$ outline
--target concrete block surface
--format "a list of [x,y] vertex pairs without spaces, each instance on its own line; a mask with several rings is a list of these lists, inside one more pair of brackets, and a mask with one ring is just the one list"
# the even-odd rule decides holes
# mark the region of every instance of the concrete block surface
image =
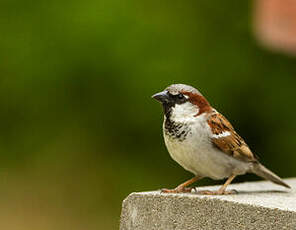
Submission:
[[[231,230],[246,229],[296,229],[296,189],[296,178],[292,178],[284,180],[293,188],[291,190],[278,186],[267,181],[246,183],[232,184],[227,188],[237,190],[239,194],[218,196],[202,195],[195,194],[194,192],[185,194],[166,194],[159,191],[132,193],[123,201],[121,217],[120,230],[170,230],[213,229],[227,229]],[[209,187],[199,187],[198,190],[216,190],[221,186],[211,186]]]

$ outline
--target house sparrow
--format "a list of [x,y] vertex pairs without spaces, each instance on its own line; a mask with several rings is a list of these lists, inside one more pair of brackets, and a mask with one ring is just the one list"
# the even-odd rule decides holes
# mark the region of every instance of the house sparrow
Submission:
[[151,96],[162,104],[164,111],[164,116],[163,131],[166,146],[171,157],[185,169],[193,173],[196,176],[173,189],[163,189],[162,192],[172,193],[191,192],[192,189],[185,187],[202,178],[207,177],[217,180],[228,178],[223,186],[217,191],[199,191],[200,194],[218,195],[235,193],[232,191],[226,191],[226,188],[237,175],[242,175],[248,173],[252,173],[278,184],[290,188],[282,179],[266,168],[261,164],[245,142],[236,132],[231,124],[225,117],[212,107],[203,95],[196,89],[190,86],[182,84],[175,84],[170,86],[163,91]]

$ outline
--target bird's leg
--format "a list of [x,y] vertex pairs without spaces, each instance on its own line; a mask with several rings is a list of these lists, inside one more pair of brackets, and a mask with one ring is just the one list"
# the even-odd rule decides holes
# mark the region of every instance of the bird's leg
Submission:
[[203,191],[199,191],[198,194],[207,195],[229,195],[238,193],[234,190],[226,191],[227,186],[231,183],[236,176],[237,175],[233,175],[229,177],[226,181],[224,185],[217,191],[208,191],[210,190]]
[[182,193],[191,192],[192,188],[188,188],[186,187],[190,185],[203,177],[199,176],[195,176],[195,177],[181,184],[174,189],[162,189],[161,191],[164,193]]

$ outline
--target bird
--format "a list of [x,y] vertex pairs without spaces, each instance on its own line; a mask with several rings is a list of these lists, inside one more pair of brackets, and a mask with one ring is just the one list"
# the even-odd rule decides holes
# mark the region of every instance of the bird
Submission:
[[151,97],[162,104],[164,114],[163,133],[165,144],[171,157],[186,170],[194,174],[193,178],[181,184],[173,189],[161,189],[165,193],[181,193],[192,192],[192,188],[188,186],[201,179],[207,177],[216,180],[227,180],[217,191],[199,191],[198,194],[211,195],[224,195],[238,193],[234,190],[226,190],[227,186],[233,181],[236,176],[242,175],[248,173],[253,173],[276,184],[289,188],[291,187],[278,176],[260,163],[258,157],[252,152],[247,144],[239,134],[235,130],[231,124],[224,116],[211,106],[207,99],[195,88],[191,86],[183,84],[172,84],[163,91],[155,94]]

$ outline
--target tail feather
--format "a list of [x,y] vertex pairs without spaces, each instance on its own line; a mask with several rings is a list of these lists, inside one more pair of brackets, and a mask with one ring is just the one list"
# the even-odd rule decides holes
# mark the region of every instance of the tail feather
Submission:
[[254,163],[252,170],[252,172],[261,177],[271,181],[276,184],[283,186],[287,188],[292,188],[287,184],[278,176],[272,172],[264,166],[262,164],[258,163]]

